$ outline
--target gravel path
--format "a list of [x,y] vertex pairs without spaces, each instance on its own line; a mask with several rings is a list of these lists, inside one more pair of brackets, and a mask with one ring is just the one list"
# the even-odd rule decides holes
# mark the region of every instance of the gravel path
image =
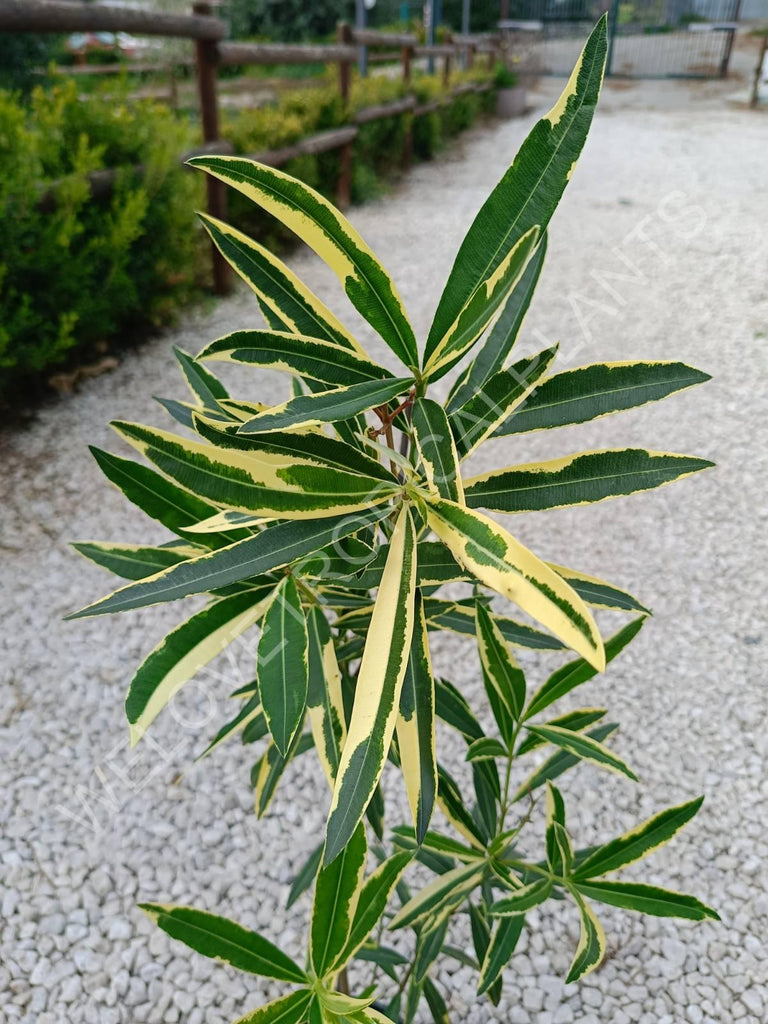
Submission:
[[[611,958],[580,986],[562,986],[577,934],[576,915],[533,914],[498,1009],[475,1001],[472,972],[450,966],[453,1020],[512,1024],[764,1022],[768,1011],[768,874],[765,649],[765,505],[768,293],[765,123],[757,116],[726,110],[717,87],[662,84],[607,89],[596,127],[552,232],[545,278],[525,330],[524,348],[560,338],[565,364],[621,358],[684,358],[714,374],[710,385],[648,409],[531,439],[521,451],[511,438],[482,453],[486,466],[626,443],[701,454],[719,462],[717,470],[637,498],[515,519],[518,534],[544,556],[625,584],[657,612],[633,646],[606,675],[578,692],[579,704],[604,703],[623,726],[615,745],[641,776],[641,786],[582,767],[564,785],[573,833],[580,846],[605,837],[659,808],[705,791],[708,800],[692,827],[633,875],[698,894],[719,909],[724,922],[694,925],[603,911]],[[67,549],[67,539],[150,540],[154,532],[100,477],[85,448],[89,442],[120,451],[106,424],[113,417],[164,423],[149,394],[179,395],[183,390],[169,354],[172,342],[194,351],[216,335],[253,322],[253,302],[242,292],[125,359],[117,371],[41,412],[29,430],[3,434],[0,612],[4,626],[0,697],[0,862],[0,1020],[30,1024],[229,1021],[276,990],[188,953],[153,927],[134,907],[138,899],[190,903],[232,914],[299,954],[307,903],[283,910],[294,868],[321,834],[326,798],[308,765],[295,765],[264,822],[254,821],[246,777],[251,758],[235,743],[198,766],[191,761],[226,713],[226,692],[250,671],[247,648],[191,686],[132,753],[120,708],[131,670],[182,613],[174,606],[64,625],[60,616],[107,591],[110,581]],[[390,197],[355,211],[352,219],[392,270],[419,331],[424,332],[453,253],[474,212],[517,149],[528,125],[513,122],[471,132],[439,162],[419,167]],[[476,662],[469,644],[443,635],[434,652],[438,668],[479,698]],[[328,289],[338,310],[347,307],[313,256],[298,253],[291,262],[314,288]],[[271,378],[262,378],[250,396],[274,398]],[[387,800],[403,807],[399,784],[392,778]],[[543,110],[555,85],[546,82],[535,102]],[[526,657],[532,677],[554,666]],[[367,331],[361,331],[374,354],[386,358]]]

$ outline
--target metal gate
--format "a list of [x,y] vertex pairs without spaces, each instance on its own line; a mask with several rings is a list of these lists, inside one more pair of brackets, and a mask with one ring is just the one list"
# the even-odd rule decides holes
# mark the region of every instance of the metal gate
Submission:
[[502,31],[511,33],[513,48],[520,50],[539,74],[569,75],[590,29],[605,10],[609,8],[609,46],[607,74],[635,78],[712,78],[726,75],[741,0],[518,0],[510,5],[511,20],[501,23]]

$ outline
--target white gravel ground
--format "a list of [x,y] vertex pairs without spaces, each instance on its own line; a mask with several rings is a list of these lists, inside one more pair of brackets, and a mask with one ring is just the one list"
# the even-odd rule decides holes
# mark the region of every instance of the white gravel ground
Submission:
[[[629,358],[684,358],[714,374],[711,384],[645,410],[520,442],[499,440],[482,455],[487,466],[596,447],[630,444],[702,454],[720,463],[716,470],[639,498],[515,519],[512,527],[542,555],[623,583],[657,613],[610,673],[578,692],[579,704],[605,702],[622,726],[615,745],[639,772],[641,786],[582,767],[565,784],[572,830],[580,846],[608,836],[663,806],[705,792],[708,800],[691,828],[631,875],[693,892],[719,909],[723,923],[690,924],[603,911],[610,960],[580,986],[562,986],[577,934],[575,914],[540,913],[508,969],[504,998],[498,1010],[475,1000],[472,973],[463,967],[447,979],[455,1021],[546,1024],[764,1022],[768,1013],[768,873],[765,650],[766,404],[768,313],[766,126],[760,116],[725,109],[720,87],[661,84],[608,89],[593,134],[554,227],[543,283],[525,330],[525,347],[559,337],[566,363]],[[234,915],[300,955],[306,899],[288,913],[283,908],[294,869],[321,834],[327,797],[310,762],[293,768],[266,821],[254,822],[246,778],[252,755],[234,742],[198,766],[191,761],[227,711],[225,694],[248,668],[249,652],[193,685],[132,753],[120,708],[131,670],[182,613],[176,606],[64,625],[60,616],[107,591],[111,581],[66,548],[69,538],[145,540],[157,535],[101,478],[86,449],[88,442],[119,451],[106,425],[111,417],[164,422],[149,394],[178,395],[183,390],[169,353],[173,342],[195,351],[214,336],[254,322],[252,301],[242,292],[124,359],[118,370],[40,412],[31,428],[3,433],[0,619],[4,631],[0,697],[0,863],[0,1020],[25,1024],[229,1021],[277,990],[207,961],[172,943],[134,908],[138,899],[188,903]],[[439,162],[419,167],[391,196],[353,212],[353,220],[392,270],[419,332],[424,332],[453,253],[474,212],[517,149],[528,124],[513,122],[472,131]],[[478,670],[469,644],[445,635],[434,644],[436,664],[479,702]],[[313,256],[298,253],[291,262],[316,289],[328,288],[339,310],[346,305]],[[248,377],[243,394],[274,399],[273,379]],[[537,679],[553,664],[527,656],[525,665]],[[388,800],[403,807],[399,783],[389,780]],[[545,83],[535,102],[544,110],[555,83]]]

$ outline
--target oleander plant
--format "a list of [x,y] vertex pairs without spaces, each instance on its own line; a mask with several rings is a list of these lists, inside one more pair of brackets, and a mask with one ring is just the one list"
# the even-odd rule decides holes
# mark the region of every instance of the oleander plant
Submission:
[[[585,141],[599,95],[606,54],[606,19],[597,24],[559,101],[533,128],[511,166],[479,212],[460,248],[423,347],[419,345],[391,278],[347,220],[316,192],[280,171],[237,157],[200,156],[189,161],[231,186],[293,230],[335,270],[350,300],[403,366],[396,374],[373,360],[342,323],[279,259],[234,228],[204,215],[210,238],[255,293],[267,328],[237,331],[210,343],[195,357],[177,352],[193,401],[162,400],[183,435],[118,421],[113,428],[152,465],[93,450],[107,478],[173,537],[161,546],[79,542],[76,550],[129,582],[72,617],[119,612],[205,593],[210,599],[148,655],[130,683],[125,708],[134,744],[185,683],[244,631],[259,629],[254,681],[234,692],[239,712],[213,737],[209,750],[235,735],[262,748],[251,774],[257,813],[263,816],[290,761],[313,752],[330,795],[325,837],[295,877],[289,902],[315,886],[304,961],[299,963],[265,937],[207,910],[143,903],[161,929],[200,953],[286,985],[286,993],[240,1018],[251,1024],[413,1021],[419,1012],[447,1022],[450,997],[434,983],[437,958],[450,957],[477,970],[478,992],[499,1003],[504,973],[532,910],[551,900],[577,907],[582,929],[567,978],[571,983],[599,966],[606,947],[595,904],[695,920],[718,916],[695,897],[614,876],[668,841],[698,812],[701,798],[672,806],[622,835],[591,837],[591,846],[574,845],[557,779],[586,761],[637,781],[631,767],[606,742],[617,727],[599,706],[557,712],[556,703],[599,673],[636,637],[649,611],[626,591],[591,574],[542,561],[486,512],[514,514],[595,502],[663,485],[712,465],[701,458],[637,449],[604,449],[467,476],[462,463],[488,439],[568,426],[654,401],[706,380],[707,375],[677,361],[600,363],[554,373],[555,348],[511,362],[511,353],[544,263],[547,227]],[[444,629],[476,638],[485,705],[477,714],[453,682],[433,675],[431,639]],[[387,760],[402,774],[412,817],[389,828],[380,780]],[[560,655],[559,667],[537,686],[527,680],[513,653],[515,647]],[[254,367],[287,372],[290,396],[279,405],[261,403]],[[447,765],[436,748],[435,718],[456,732],[466,762]],[[215,362],[233,363],[252,397],[231,394],[209,368]],[[625,624],[604,641],[593,618],[594,608],[623,614]],[[430,398],[431,386],[456,368],[448,400]],[[451,942],[457,919],[468,923],[472,944]],[[536,623],[517,621],[516,608]]]

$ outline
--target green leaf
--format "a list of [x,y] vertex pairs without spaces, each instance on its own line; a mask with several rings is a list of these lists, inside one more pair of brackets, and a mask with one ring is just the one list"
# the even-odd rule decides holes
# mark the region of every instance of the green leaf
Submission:
[[430,356],[469,300],[485,280],[502,262],[519,239],[535,224],[545,230],[565,188],[586,138],[598,98],[606,56],[607,20],[604,16],[590,35],[579,60],[561,96],[551,111],[535,125],[520,149],[514,161],[479,212],[462,243],[439,303],[427,340],[426,357]]
[[380,777],[391,743],[398,712],[402,687],[408,662],[414,625],[414,606],[416,571],[416,536],[408,503],[402,506],[390,540],[389,553],[379,589],[357,680],[354,705],[333,795],[327,826],[325,863],[330,863],[341,851],[364,813]]
[[460,791],[454,780],[443,766],[438,763],[438,793],[437,802],[442,812],[457,832],[462,835],[470,844],[484,850],[489,841],[490,837],[485,830],[484,824],[476,820],[466,808]]
[[637,612],[647,615],[651,614],[649,609],[644,606],[630,594],[602,580],[553,563],[547,564],[566,580],[586,603],[593,607],[632,612]]
[[[578,686],[590,680],[597,674],[593,666],[581,658],[560,667],[546,681],[531,699],[524,715],[524,722],[534,716]],[[606,665],[610,663],[634,638],[643,626],[645,618],[641,617],[627,624],[606,642],[605,647]]]
[[482,737],[472,742],[468,747],[465,760],[470,761],[475,761],[489,759],[494,759],[500,757],[506,757],[508,753],[506,747],[498,740],[494,738]]
[[258,729],[263,728],[263,735],[266,735],[267,729],[258,694],[254,694],[245,704],[236,716],[226,723],[216,734],[196,760],[199,761],[208,756],[215,749],[228,738],[238,732],[246,729],[249,724],[255,723]]
[[444,410],[441,405],[430,399],[418,398],[413,407],[413,423],[414,437],[427,481],[431,489],[437,494],[463,504],[463,490],[459,468],[458,456],[449,422]]
[[498,921],[482,965],[478,985],[478,994],[483,994],[489,991],[500,977],[505,967],[513,955],[523,929],[526,918],[522,914],[502,918]]
[[484,343],[464,374],[457,382],[451,392],[447,406],[449,413],[453,413],[476,394],[490,377],[502,369],[515,343],[535,290],[543,266],[547,245],[547,235],[545,231],[522,276],[513,288],[497,320]]
[[482,583],[513,601],[602,672],[605,665],[603,645],[596,625],[588,610],[576,593],[552,570],[493,520],[475,511],[442,499],[427,506],[428,523],[458,561]]
[[437,679],[435,692],[437,716],[459,731],[469,743],[484,736],[483,730],[462,694],[449,682],[443,679]]
[[435,752],[435,686],[430,657],[421,591],[417,588],[415,595],[415,620],[408,663],[402,686],[396,730],[401,766],[418,841],[421,842],[429,826],[437,790],[437,772]]
[[541,382],[537,389],[495,432],[495,436],[503,436],[585,422],[626,409],[644,405],[710,379],[709,375],[680,362],[619,362],[594,364],[559,373]]
[[273,739],[280,753],[285,756],[304,718],[308,685],[308,640],[307,625],[296,583],[292,576],[285,576],[274,592],[264,617],[257,655],[257,675],[262,707]]
[[286,522],[224,548],[174,566],[147,579],[121,588],[113,594],[67,617],[71,619],[93,615],[116,612],[177,599],[222,587],[281,567],[333,541],[356,532],[385,517],[389,512],[387,508],[370,510],[353,516],[342,516],[321,520]]
[[[219,512],[217,507],[179,487],[150,468],[91,446],[90,450],[103,473],[132,503],[173,532],[179,534],[186,528]],[[246,536],[245,531],[232,531],[224,535],[201,538],[201,542],[210,547],[218,547]]]
[[75,542],[70,545],[83,556],[122,578],[133,580],[140,580],[170,566],[178,564],[200,553],[200,549],[192,545],[176,547],[157,547],[117,544],[106,542]]
[[317,976],[321,978],[327,974],[334,961],[344,948],[350,933],[362,886],[368,851],[364,824],[360,822],[339,856],[331,863],[321,869],[318,874],[311,922],[310,945],[310,963]]
[[333,787],[341,757],[341,751],[346,740],[346,730],[341,685],[341,678],[331,631],[324,614],[319,606],[315,605],[310,609],[307,619],[309,639],[309,673],[307,702],[311,726],[317,752],[329,783]]
[[578,757],[600,764],[615,772],[625,775],[633,781],[638,781],[637,777],[625,762],[611,751],[588,735],[582,735],[560,727],[539,725],[528,727],[530,731],[551,743]]
[[412,859],[411,852],[396,853],[383,862],[368,878],[363,885],[346,942],[331,966],[332,970],[339,970],[355,956],[383,915],[393,891],[403,872]]
[[394,379],[367,381],[309,395],[298,396],[258,414],[240,426],[239,433],[247,435],[311,426],[333,421],[344,420],[357,414],[385,404],[410,388],[413,382],[412,378],[398,378]]
[[316,876],[321,863],[324,843],[320,842],[311,852],[292,882],[285,908],[290,908],[304,892],[308,890]]
[[241,330],[222,337],[208,344],[198,355],[197,360],[214,360],[284,371],[330,385],[347,385],[393,377],[389,371],[330,341],[304,335],[266,330]]
[[612,881],[587,881],[575,880],[574,885],[583,896],[617,907],[655,916],[683,918],[693,920],[702,920],[708,918],[720,921],[720,917],[716,912],[692,896],[644,884]]
[[301,983],[307,980],[306,974],[282,951],[260,935],[224,918],[189,907],[144,903],[138,905],[167,934],[207,957],[224,961],[237,969],[261,976],[293,983]]
[[343,215],[317,192],[281,171],[238,157],[193,157],[188,163],[202,168],[234,187],[290,228],[325,261],[338,276],[351,302],[405,364],[413,369],[418,365],[416,340],[395,286],[373,253]]
[[[567,713],[544,724],[552,725],[579,732],[598,721],[606,715],[606,708],[585,708],[576,710]],[[543,745],[545,741],[530,732],[519,745],[515,755],[519,757]]]
[[220,414],[218,399],[228,399],[229,395],[223,384],[211,373],[205,368],[198,365],[190,354],[178,347],[174,346],[174,352],[194,398],[207,409]]
[[507,369],[498,371],[463,405],[449,416],[449,420],[456,442],[459,458],[465,458],[494,433],[495,429],[518,404],[524,401],[526,396],[551,365],[557,353],[557,346],[520,360]]
[[581,453],[563,458],[528,464],[483,474],[466,481],[465,492],[468,505],[509,513],[517,513],[593,503],[655,488],[713,466],[709,460],[682,455],[634,449],[612,449]]
[[312,997],[312,992],[307,989],[300,989],[285,996],[266,1004],[260,1008],[247,1014],[243,1017],[238,1019],[234,1024],[303,1024],[307,1019],[307,1013]]
[[438,989],[429,977],[424,979],[423,988],[423,993],[427,1003],[434,1024],[450,1024],[448,1012],[446,1004]]
[[500,262],[493,267],[489,266],[484,280],[480,281],[442,338],[432,345],[428,339],[424,360],[424,377],[433,381],[439,379],[454,366],[478,339],[521,278],[539,240],[539,227],[534,225],[520,237],[504,255]]
[[125,702],[125,709],[130,728],[131,746],[135,745],[155,718],[185,683],[214,658],[231,642],[260,618],[265,609],[265,600],[255,600],[252,594],[247,592],[215,601],[172,631],[146,658],[132,679]]
[[[433,598],[427,598],[425,604],[429,628],[447,629],[460,634],[476,635],[476,616],[474,610],[474,601],[471,605]],[[509,618],[493,615],[493,620],[507,643],[522,648],[538,650],[562,650],[566,647],[561,641],[543,632]]]
[[634,828],[599,848],[578,865],[575,875],[581,879],[590,878],[616,870],[643,858],[669,841],[693,818],[700,808],[704,798],[701,797],[667,809],[653,816]]
[[111,424],[123,437],[163,472],[184,486],[227,508],[277,518],[308,518],[312,516],[335,515],[383,501],[399,488],[393,477],[388,484],[378,478],[343,471],[314,455],[294,455],[267,450],[240,450],[230,447],[215,447],[162,431],[154,431],[136,424],[115,422]]
[[482,602],[478,601],[476,605],[477,640],[486,691],[499,727],[506,741],[511,738],[510,723],[518,721],[525,703],[526,687],[525,676],[508,649],[501,632]]
[[494,903],[490,908],[490,913],[494,916],[520,915],[546,901],[552,891],[552,879],[548,877],[539,879],[530,884],[516,890],[506,897]]
[[[404,845],[406,849],[418,850],[419,846],[440,853],[463,860],[476,860],[483,857],[483,853],[476,848],[469,847],[450,837],[429,830],[421,840],[417,842],[415,830],[408,826],[398,826],[392,829],[394,840],[397,845]],[[447,870],[454,866],[452,859]]]
[[594,912],[578,893],[574,893],[581,915],[581,927],[579,941],[575,955],[566,979],[566,984],[570,984],[587,975],[599,965],[603,958],[606,946],[604,931]]
[[[541,786],[548,780],[555,779],[577,764],[581,759],[575,755],[560,749],[551,757],[533,772],[520,786],[513,797],[513,802],[517,801],[528,795]],[[606,723],[587,733],[591,738],[599,742],[605,739],[618,728],[618,723]]]
[[565,805],[561,793],[549,780],[546,787],[546,829],[545,833],[547,862],[551,872],[558,875],[568,874],[572,865],[573,857],[570,841],[565,831],[566,817]]
[[254,789],[256,815],[260,818],[266,813],[274,796],[285,769],[290,762],[313,747],[313,739],[311,735],[297,732],[292,744],[285,757],[281,755],[275,744],[271,742],[262,756],[253,767],[251,774],[251,782]]
[[446,939],[449,922],[447,913],[446,916],[441,918],[435,926],[425,927],[420,930],[417,940],[413,961],[412,982],[417,985],[422,985],[430,968],[442,951]]
[[364,354],[356,340],[331,312],[300,280],[284,263],[257,242],[228,225],[200,212],[203,224],[218,249],[257,295],[261,307],[271,326],[335,343],[345,349]]

